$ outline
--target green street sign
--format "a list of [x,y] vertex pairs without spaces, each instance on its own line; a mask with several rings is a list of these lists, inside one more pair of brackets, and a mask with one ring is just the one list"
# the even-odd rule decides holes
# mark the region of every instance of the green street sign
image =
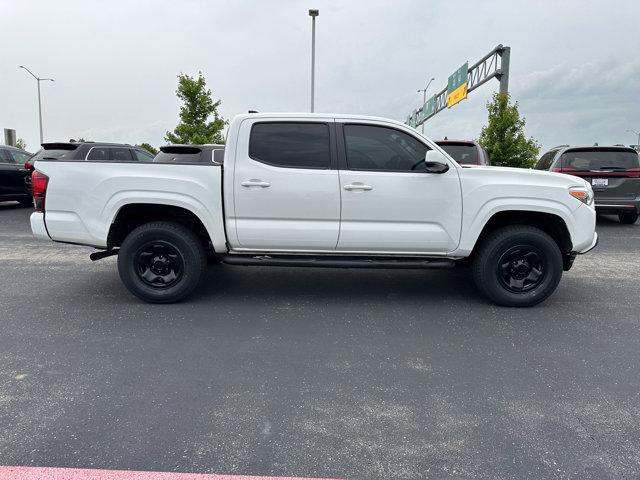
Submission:
[[467,97],[468,62],[465,62],[465,64],[455,71],[452,75],[448,77],[447,94],[447,107],[451,107]]
[[435,96],[431,96],[423,106],[423,118],[426,118],[434,114],[435,108]]

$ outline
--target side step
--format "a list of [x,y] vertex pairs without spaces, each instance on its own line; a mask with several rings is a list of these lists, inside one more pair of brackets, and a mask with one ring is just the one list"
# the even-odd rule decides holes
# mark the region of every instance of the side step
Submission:
[[252,255],[230,254],[221,257],[222,262],[231,265],[260,266],[280,266],[291,267],[295,266],[306,267],[347,268],[370,268],[393,269],[434,269],[451,268],[455,266],[455,261],[450,259],[429,257],[388,257],[336,256],[324,255],[320,256],[304,255]]

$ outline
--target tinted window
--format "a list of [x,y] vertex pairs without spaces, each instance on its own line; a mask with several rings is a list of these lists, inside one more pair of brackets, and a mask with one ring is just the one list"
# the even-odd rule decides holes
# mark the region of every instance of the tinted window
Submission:
[[558,150],[551,150],[543,155],[537,163],[534,169],[543,170],[549,170],[553,162],[553,160]]
[[14,162],[8,150],[6,149],[0,149],[0,163],[14,163]]
[[198,147],[174,146],[168,147],[161,147],[161,151],[154,157],[154,163],[202,163],[202,149]]
[[88,152],[87,160],[98,161],[109,161],[109,147],[92,147],[89,153]]
[[77,147],[74,146],[73,149],[43,149],[39,151],[32,157],[32,161],[43,159],[64,160],[70,160],[73,156]]
[[258,123],[253,125],[250,136],[249,155],[252,159],[269,164],[282,167],[301,168],[330,168],[330,152],[329,129],[328,124],[314,123]]
[[114,161],[122,161],[120,162],[132,161],[133,159],[129,148],[111,148],[110,151],[111,155],[110,159]]
[[429,147],[408,134],[391,128],[365,125],[344,125],[348,169],[360,170],[407,171],[424,171],[426,167],[424,160]]
[[18,163],[23,164],[28,161],[31,157],[32,155],[22,151],[15,150],[11,150],[11,153],[15,162]]
[[640,168],[639,158],[637,153],[631,151],[613,150],[594,150],[590,151],[580,150],[574,150],[565,152],[561,158],[561,162],[562,168],[569,168],[578,171],[601,170],[623,170]]
[[476,165],[480,164],[477,147],[473,144],[457,143],[459,144],[449,143],[439,143],[439,146],[457,162],[460,164],[467,164]]
[[134,156],[137,161],[144,162],[152,162],[154,158],[154,157],[151,153],[147,152],[147,151],[134,149],[133,152]]

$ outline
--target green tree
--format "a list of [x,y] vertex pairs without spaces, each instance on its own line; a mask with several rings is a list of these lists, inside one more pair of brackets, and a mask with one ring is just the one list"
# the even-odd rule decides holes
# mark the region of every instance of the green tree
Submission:
[[158,152],[159,151],[148,143],[141,143],[143,144],[135,145],[145,150],[154,155],[156,155]]
[[[180,121],[173,132],[166,132],[165,139],[168,143],[181,144],[193,144],[224,143],[223,129],[226,122],[219,114],[217,110],[222,101],[213,101],[211,91],[206,88],[206,81],[200,71],[197,79],[185,74],[178,75],[178,86],[176,93],[179,99],[183,102],[179,115]],[[207,121],[212,114],[213,120]]]
[[487,102],[488,124],[483,128],[478,142],[486,149],[492,165],[525,168],[531,168],[536,162],[541,145],[533,138],[526,138],[524,133],[525,119],[520,117],[518,106],[518,102],[511,104],[509,94],[495,93],[492,100]]
[[27,147],[26,143],[22,138],[18,138],[16,142],[16,147],[26,151]]

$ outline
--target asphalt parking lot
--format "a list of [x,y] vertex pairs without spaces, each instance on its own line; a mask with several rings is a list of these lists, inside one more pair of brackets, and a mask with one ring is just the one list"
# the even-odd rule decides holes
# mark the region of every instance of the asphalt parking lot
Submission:
[[640,225],[624,226],[609,218],[599,219],[600,247],[579,258],[552,298],[532,309],[505,309],[490,304],[476,292],[463,269],[452,271],[410,271],[299,269],[217,266],[210,269],[206,285],[188,303],[161,306],[145,304],[132,297],[120,282],[113,257],[92,264],[88,248],[35,241],[28,225],[29,210],[5,202],[0,209],[0,465],[21,465],[371,479],[410,478],[506,479],[511,478],[639,478],[640,463]]

